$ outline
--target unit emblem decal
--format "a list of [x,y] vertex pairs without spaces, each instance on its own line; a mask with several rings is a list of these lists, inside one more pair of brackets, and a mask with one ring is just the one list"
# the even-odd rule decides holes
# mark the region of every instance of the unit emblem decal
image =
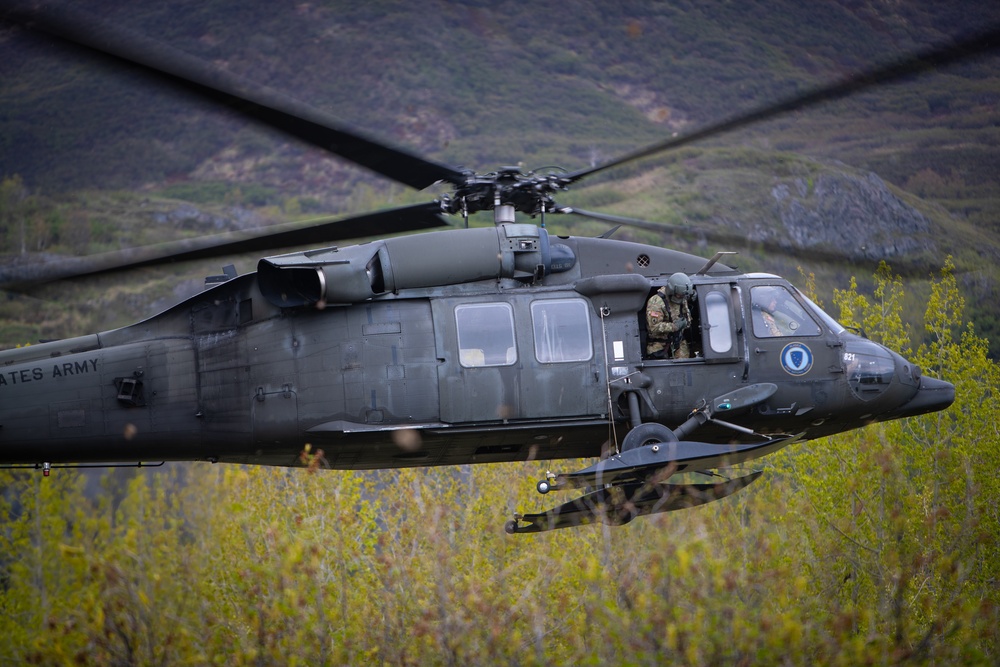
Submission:
[[809,348],[801,343],[790,343],[783,348],[780,359],[782,367],[785,371],[794,376],[799,376],[805,374],[811,369],[813,362],[813,356]]

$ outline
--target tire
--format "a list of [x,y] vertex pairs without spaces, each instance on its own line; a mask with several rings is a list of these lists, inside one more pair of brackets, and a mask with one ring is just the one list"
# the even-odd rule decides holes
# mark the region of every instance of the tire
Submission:
[[677,442],[678,439],[672,430],[661,424],[653,422],[641,424],[629,431],[623,440],[621,450],[623,452],[639,447],[657,443],[664,443]]

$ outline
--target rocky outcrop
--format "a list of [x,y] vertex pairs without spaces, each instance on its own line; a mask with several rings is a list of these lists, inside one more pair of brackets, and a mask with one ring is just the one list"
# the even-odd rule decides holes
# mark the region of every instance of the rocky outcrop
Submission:
[[216,212],[210,212],[189,203],[182,203],[166,210],[159,210],[151,212],[151,217],[154,223],[184,229],[199,229],[211,231],[228,231],[238,229],[247,229],[266,226],[267,222],[262,216],[250,210],[234,206],[228,207],[220,213]]
[[821,248],[829,250],[837,249],[852,259],[881,259],[922,254],[936,250],[930,234],[932,224],[924,215],[899,199],[876,174],[856,175],[840,172],[824,172],[813,179],[797,178],[777,184],[772,189],[775,215],[780,219],[782,225],[758,232],[763,235],[759,239],[796,249]]

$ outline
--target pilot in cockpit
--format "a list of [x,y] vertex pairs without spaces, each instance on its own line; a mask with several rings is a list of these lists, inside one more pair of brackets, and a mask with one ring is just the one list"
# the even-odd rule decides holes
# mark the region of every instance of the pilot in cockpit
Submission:
[[781,286],[763,285],[751,288],[751,301],[753,332],[757,338],[766,338],[799,335],[815,335],[819,333],[819,329],[798,303],[794,299],[788,290]]

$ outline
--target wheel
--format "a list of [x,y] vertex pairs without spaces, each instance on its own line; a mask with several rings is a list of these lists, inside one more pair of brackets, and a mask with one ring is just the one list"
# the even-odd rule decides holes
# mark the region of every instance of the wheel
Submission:
[[630,430],[623,440],[621,450],[623,452],[643,446],[656,443],[673,442],[677,442],[678,439],[672,430],[661,424],[653,422],[641,424]]
[[538,482],[536,486],[537,491],[541,494],[547,494],[551,490],[551,486],[548,480],[543,480]]
[[514,520],[510,520],[505,523],[504,529],[507,534],[515,534],[517,527],[517,522]]

